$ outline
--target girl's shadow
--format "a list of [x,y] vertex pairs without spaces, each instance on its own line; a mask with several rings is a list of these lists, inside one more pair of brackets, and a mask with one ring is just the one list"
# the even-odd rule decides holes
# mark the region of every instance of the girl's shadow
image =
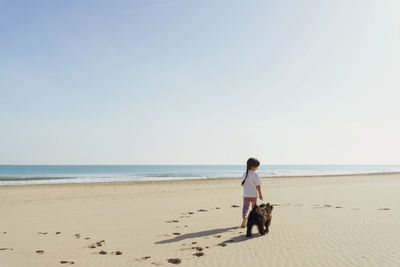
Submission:
[[[160,241],[155,242],[155,244],[163,244],[177,242],[188,239],[195,238],[210,236],[216,235],[236,229],[239,229],[239,227],[229,227],[225,228],[218,228],[210,230],[201,231],[199,232],[189,233],[177,236],[176,237]],[[235,240],[233,241],[227,241],[229,242],[238,242],[243,241],[247,239],[244,235],[240,235],[229,240]],[[226,241],[222,241],[225,242],[227,242]]]

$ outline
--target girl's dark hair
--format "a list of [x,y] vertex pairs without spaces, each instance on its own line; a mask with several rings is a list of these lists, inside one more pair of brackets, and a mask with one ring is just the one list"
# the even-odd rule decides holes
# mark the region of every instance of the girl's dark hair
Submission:
[[260,161],[255,158],[249,158],[247,161],[247,166],[246,173],[245,177],[241,183],[242,187],[243,186],[247,177],[249,169],[253,167],[258,167],[260,165]]

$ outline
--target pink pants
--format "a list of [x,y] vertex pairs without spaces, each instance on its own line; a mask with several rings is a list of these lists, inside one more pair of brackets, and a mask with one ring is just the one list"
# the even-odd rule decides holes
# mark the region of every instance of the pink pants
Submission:
[[250,203],[250,201],[252,205],[252,209],[256,204],[257,200],[257,197],[245,197],[243,198],[243,202],[242,217],[245,218],[246,218]]

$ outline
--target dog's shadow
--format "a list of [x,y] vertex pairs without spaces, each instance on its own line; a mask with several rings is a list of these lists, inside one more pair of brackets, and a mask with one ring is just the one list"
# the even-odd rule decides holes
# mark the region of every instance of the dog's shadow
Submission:
[[160,241],[155,242],[155,244],[162,244],[178,242],[183,240],[195,238],[211,236],[219,234],[230,231],[236,229],[240,228],[238,227],[229,227],[225,228],[219,228],[208,230],[197,232],[189,233],[177,236],[176,237]]

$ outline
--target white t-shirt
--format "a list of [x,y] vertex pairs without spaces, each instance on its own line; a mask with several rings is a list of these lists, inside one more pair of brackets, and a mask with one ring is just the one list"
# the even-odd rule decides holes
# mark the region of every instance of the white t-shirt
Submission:
[[[247,177],[243,186],[244,190],[243,197],[258,197],[258,192],[256,188],[256,186],[258,186],[262,184],[262,182],[260,178],[257,173],[249,169]],[[243,178],[245,177],[246,173],[246,171],[243,176]]]

